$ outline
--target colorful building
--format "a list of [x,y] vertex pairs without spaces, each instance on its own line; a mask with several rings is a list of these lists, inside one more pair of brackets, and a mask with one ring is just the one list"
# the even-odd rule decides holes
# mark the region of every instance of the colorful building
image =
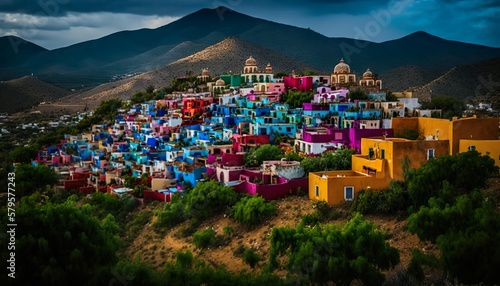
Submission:
[[331,205],[337,205],[354,200],[359,191],[368,189],[377,190],[387,188],[392,180],[403,180],[403,168],[406,163],[411,168],[418,168],[423,163],[433,158],[440,156],[447,155],[449,151],[448,140],[410,140],[398,138],[385,138],[361,138],[361,154],[352,155],[352,169],[345,171],[331,171],[313,172],[309,173],[309,199],[324,201]]

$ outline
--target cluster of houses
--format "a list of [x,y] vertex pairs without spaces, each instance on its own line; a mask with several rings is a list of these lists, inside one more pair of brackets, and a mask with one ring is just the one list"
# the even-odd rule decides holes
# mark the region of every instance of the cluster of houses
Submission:
[[[126,177],[142,178],[150,186],[144,193],[144,199],[169,201],[172,194],[182,193],[185,186],[195,186],[202,181],[212,179],[232,187],[239,192],[262,196],[269,201],[300,191],[308,193],[311,200],[322,200],[334,206],[355,199],[357,192],[364,189],[382,189],[388,187],[390,181],[402,179],[402,158],[408,158],[412,167],[419,167],[421,163],[436,157],[474,149],[495,159],[496,164],[500,166],[499,118],[463,118],[451,120],[414,116],[419,100],[403,96],[398,101],[388,102],[382,89],[382,81],[367,70],[359,82],[343,59],[329,76],[297,76],[293,74],[279,79],[274,79],[270,65],[260,72],[252,56],[245,63],[242,73],[222,75],[217,81],[211,82],[206,68],[198,78],[209,91],[200,93],[175,93],[159,100],[151,100],[120,111],[113,124],[93,126],[91,131],[75,136],[67,135],[60,143],[40,151],[32,163],[50,165],[60,173],[65,190],[75,189],[86,194],[96,191],[107,192],[119,195],[132,192],[132,188],[124,187]],[[352,156],[352,171],[323,171],[306,174],[298,161],[264,161],[262,166],[250,168],[244,165],[245,152],[266,144],[275,144],[277,137],[288,136],[293,144],[287,147],[310,156],[345,148],[357,149],[357,154]],[[302,108],[293,108],[280,101],[282,93],[291,89],[315,91],[313,100],[303,104]],[[349,91],[352,86],[366,90],[369,95],[369,100],[349,100]],[[418,132],[422,138],[415,140],[394,137],[408,131]]]

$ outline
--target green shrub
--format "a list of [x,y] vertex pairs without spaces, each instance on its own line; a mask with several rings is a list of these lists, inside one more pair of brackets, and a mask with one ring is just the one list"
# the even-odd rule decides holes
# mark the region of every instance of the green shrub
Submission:
[[234,228],[231,226],[225,226],[223,229],[223,233],[227,236],[231,237],[234,233]]
[[245,245],[240,244],[233,252],[233,255],[236,257],[242,257],[242,256],[246,249],[244,246]]
[[260,260],[260,256],[251,249],[246,249],[243,254],[243,261],[247,264],[253,269]]
[[310,214],[305,214],[302,218],[301,224],[304,226],[313,226],[321,222],[321,220],[317,213],[315,212]]
[[191,221],[190,219],[188,226],[185,228],[180,229],[181,234],[184,238],[185,237],[192,235],[200,225],[201,223],[200,221],[196,219],[192,219]]
[[342,213],[337,211],[331,206],[327,203],[323,201],[315,202],[314,203],[313,207],[315,210],[313,213],[304,215],[302,218],[301,225],[304,226],[313,226],[319,223],[324,222],[328,220],[334,220],[340,218],[342,215]]
[[190,269],[193,267],[194,261],[195,261],[192,253],[188,250],[184,251],[186,252],[177,251],[175,255],[176,259],[176,264],[184,269]]
[[238,198],[238,194],[230,187],[220,185],[218,182],[211,180],[205,182],[201,182],[194,187],[186,196],[186,213],[192,217],[203,220],[218,212],[225,210],[235,204]]
[[261,222],[275,214],[276,210],[276,206],[272,203],[267,203],[262,197],[254,196],[243,197],[232,209],[230,213],[234,216],[235,220],[249,228],[252,228]]
[[195,232],[193,236],[193,244],[197,247],[195,248],[201,249],[205,248],[209,246],[215,242],[215,238],[216,232],[211,228],[209,228],[204,230]]
[[393,214],[399,211],[404,211],[408,206],[408,198],[402,190],[398,189],[385,189],[379,191],[363,190],[359,192],[357,198],[351,206],[351,210],[357,212],[364,214]]
[[141,185],[136,185],[133,189],[133,196],[139,198],[143,198],[144,196],[144,190],[147,189],[147,186]]
[[182,222],[186,219],[185,212],[185,205],[181,201],[177,202],[172,202],[166,205],[164,210],[158,211],[156,212],[157,220],[154,224],[155,228],[167,227],[171,227],[176,225]]

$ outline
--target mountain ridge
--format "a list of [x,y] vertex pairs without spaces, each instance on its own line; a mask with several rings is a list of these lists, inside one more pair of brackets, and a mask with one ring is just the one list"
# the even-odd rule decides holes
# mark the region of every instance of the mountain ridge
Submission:
[[[355,72],[363,72],[368,66],[375,72],[382,74],[400,66],[411,65],[435,69],[442,73],[454,66],[500,56],[500,49],[446,40],[423,32],[416,32],[396,40],[379,43],[359,41],[354,39],[328,37],[310,29],[275,22],[246,15],[224,7],[219,7],[214,9],[204,8],[187,15],[166,25],[153,29],[142,29],[118,32],[96,39],[52,50],[39,51],[25,57],[27,61],[20,61],[8,69],[0,62],[0,81],[33,73],[43,79],[68,88],[78,88],[82,85],[94,86],[108,81],[117,74],[126,74],[136,72],[143,72],[167,65],[187,55],[181,53],[175,57],[162,57],[155,53],[159,47],[174,47],[184,42],[193,42],[196,49],[189,51],[195,53],[228,37],[236,36],[268,49],[280,52],[293,58],[299,59],[316,69],[324,72],[329,71],[343,57]],[[354,52],[349,53],[349,48],[354,48]],[[358,48],[360,42],[364,48]],[[94,77],[97,73],[101,77]]]

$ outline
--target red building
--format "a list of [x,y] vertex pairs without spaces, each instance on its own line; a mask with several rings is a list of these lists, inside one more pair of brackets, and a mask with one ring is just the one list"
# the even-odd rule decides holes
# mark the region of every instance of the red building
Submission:
[[194,117],[195,115],[199,115],[199,116],[203,115],[213,101],[213,98],[205,98],[201,99],[189,98],[183,98],[183,102],[182,115],[183,119],[190,119]]
[[313,77],[309,76],[286,76],[282,78],[285,85],[286,90],[295,89],[299,90],[300,91],[307,91],[312,90],[313,86]]
[[268,144],[270,143],[270,139],[269,135],[261,135],[239,134],[233,134],[233,151],[236,152],[244,152],[249,148],[263,145]]

